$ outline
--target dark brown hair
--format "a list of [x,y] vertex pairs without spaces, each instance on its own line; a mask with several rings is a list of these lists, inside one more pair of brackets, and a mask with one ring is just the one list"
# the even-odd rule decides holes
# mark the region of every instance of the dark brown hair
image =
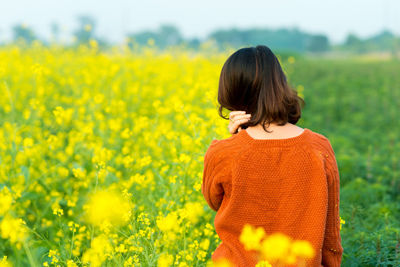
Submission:
[[231,111],[238,110],[245,111],[252,115],[249,121],[241,125],[243,129],[261,123],[264,130],[268,132],[265,126],[273,122],[279,125],[284,125],[288,122],[293,124],[297,123],[301,116],[301,109],[305,104],[304,100],[298,96],[296,91],[291,88],[277,58],[271,50],[266,45],[257,45],[259,46],[242,48],[232,54],[223,65],[219,81],[218,95],[219,109],[219,115],[225,119],[230,119],[222,114],[223,107]]

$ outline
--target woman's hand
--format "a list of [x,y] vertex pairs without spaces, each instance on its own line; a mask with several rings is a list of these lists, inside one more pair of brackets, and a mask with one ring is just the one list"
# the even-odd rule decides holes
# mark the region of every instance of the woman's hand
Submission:
[[244,123],[245,123],[250,119],[251,115],[252,114],[246,114],[246,112],[244,111],[233,111],[229,113],[229,118],[230,122],[228,126],[229,132],[232,134],[234,134],[241,131],[243,129],[239,126]]

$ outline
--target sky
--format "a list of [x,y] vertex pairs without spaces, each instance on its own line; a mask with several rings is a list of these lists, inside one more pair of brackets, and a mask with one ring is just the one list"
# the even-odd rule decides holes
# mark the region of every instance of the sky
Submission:
[[202,39],[215,29],[229,29],[233,27],[240,29],[255,27],[275,29],[296,27],[312,34],[322,33],[327,35],[333,44],[343,42],[349,33],[353,33],[363,38],[376,34],[384,29],[388,29],[400,36],[400,0],[284,0],[274,1],[266,0],[262,1],[248,0],[244,1],[232,0],[205,0],[199,1],[177,0],[114,0],[110,1],[98,0],[56,0],[16,0],[10,1],[0,0],[0,41],[12,39],[12,26],[19,23],[24,23],[33,28],[38,36],[47,39],[51,36],[50,25],[54,22],[60,25],[62,40],[69,41],[74,30],[78,24],[77,19],[78,15],[89,15],[96,19],[96,25],[95,34],[113,42],[121,42],[127,34],[147,30],[157,30],[160,24],[172,24],[178,27],[184,37],[189,38],[197,37]]

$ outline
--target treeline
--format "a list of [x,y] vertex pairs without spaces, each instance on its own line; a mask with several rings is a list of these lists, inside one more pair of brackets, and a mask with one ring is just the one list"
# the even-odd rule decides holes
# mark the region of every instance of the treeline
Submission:
[[[227,29],[218,29],[212,32],[204,39],[194,38],[185,38],[176,26],[168,24],[163,24],[156,30],[149,30],[134,32],[127,34],[127,44],[132,48],[135,44],[142,45],[146,45],[151,44],[163,49],[170,46],[183,45],[190,48],[197,49],[205,42],[210,42],[216,49],[224,49],[228,47],[238,47],[248,45],[264,44],[277,51],[288,51],[302,53],[306,52],[317,53],[322,53],[332,51],[348,51],[356,53],[385,52],[390,52],[397,54],[400,50],[400,37],[395,35],[389,31],[385,30],[371,37],[363,39],[351,33],[342,44],[336,45],[332,45],[328,37],[323,34],[312,34],[302,31],[297,28],[288,29],[284,28],[280,29],[255,28],[245,29],[239,29],[235,28]],[[78,19],[78,26],[73,33],[74,39],[73,43],[68,45],[78,45],[88,43],[93,39],[101,47],[108,47],[114,45],[105,38],[100,37],[95,34],[96,20],[89,16],[80,16]],[[51,40],[44,40],[38,37],[34,31],[29,26],[20,24],[13,27],[13,42],[17,43],[21,42],[29,44],[35,40],[39,40],[46,45],[53,43],[60,43],[60,27],[54,23],[51,26]]]
[[383,30],[383,31],[373,36],[364,39],[360,38],[354,34],[349,34],[347,37],[345,42],[341,45],[336,47],[338,50],[342,50],[351,51],[357,53],[365,53],[377,51],[378,52],[391,52],[395,54],[400,52],[400,37],[395,35],[388,30]]

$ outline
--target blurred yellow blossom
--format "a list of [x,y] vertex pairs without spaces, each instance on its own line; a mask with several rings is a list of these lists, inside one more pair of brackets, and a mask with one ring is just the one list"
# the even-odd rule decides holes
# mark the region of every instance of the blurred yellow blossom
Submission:
[[310,242],[306,240],[294,240],[292,244],[291,245],[291,253],[297,256],[298,257],[305,258],[309,259],[314,257],[315,255],[315,251]]
[[157,261],[157,267],[168,267],[172,266],[172,264],[174,260],[173,256],[167,253],[162,253],[164,254],[161,254]]
[[91,193],[87,202],[84,206],[85,214],[85,220],[92,224],[96,226],[101,226],[105,222],[107,222],[114,226],[119,226],[127,223],[130,218],[131,212],[133,205],[130,201],[124,198],[116,192],[110,191],[104,189],[93,193]]
[[239,237],[240,242],[243,244],[245,249],[248,250],[256,250],[260,249],[260,243],[261,239],[266,235],[265,230],[261,227],[257,227],[257,228],[249,224],[245,224]]
[[222,258],[219,258],[213,262],[212,266],[215,267],[234,267],[234,265],[229,259],[221,257]]
[[112,245],[111,245],[107,236],[103,234],[101,234],[92,240],[90,248],[83,253],[82,260],[85,263],[90,263],[90,266],[96,267],[101,266],[105,259],[110,255],[111,255],[112,249]]
[[7,260],[7,256],[3,256],[2,260],[1,258],[0,261],[0,267],[12,267],[12,266],[11,262]]
[[84,27],[85,31],[91,31],[92,29],[92,25],[88,24],[87,23]]
[[22,244],[26,239],[28,236],[28,229],[27,229],[25,221],[20,218],[15,218],[10,215],[11,214],[6,214],[3,218],[0,223],[0,227],[1,237],[7,239],[9,239],[11,243],[16,244],[17,247],[20,248]]
[[258,262],[255,266],[256,267],[273,267],[269,262],[265,260],[262,260]]
[[1,216],[5,215],[8,210],[10,210],[13,202],[13,198],[11,192],[6,185],[1,189],[0,194],[0,216]]
[[166,232],[175,230],[178,225],[177,223],[178,219],[176,212],[172,212],[167,215],[168,216],[162,217],[157,219],[156,223],[159,229],[162,231]]
[[279,232],[276,232],[266,237],[262,242],[261,247],[261,251],[263,255],[263,259],[264,258],[270,262],[273,262],[284,258],[287,257],[290,251],[291,242],[291,238]]

